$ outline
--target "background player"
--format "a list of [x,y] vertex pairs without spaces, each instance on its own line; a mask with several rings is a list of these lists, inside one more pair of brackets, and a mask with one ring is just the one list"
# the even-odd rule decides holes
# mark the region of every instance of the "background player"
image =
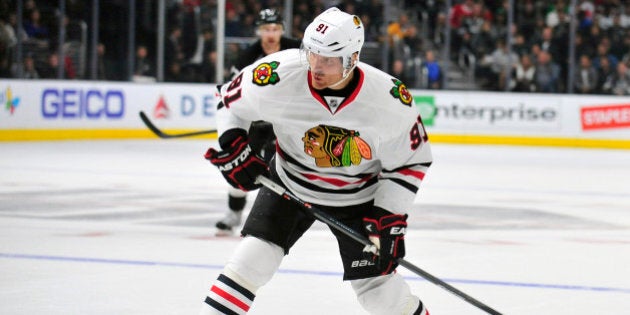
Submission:
[[[337,230],[331,230],[337,239],[345,278],[350,282],[362,307],[371,314],[424,315],[428,313],[419,298],[413,294],[402,276],[395,272],[397,260],[405,255],[404,235],[407,227],[407,209],[411,207],[420,184],[432,161],[430,146],[418,111],[409,92],[401,81],[358,60],[364,40],[364,28],[359,17],[331,8],[319,15],[305,30],[302,49],[285,50],[268,56],[247,67],[235,78],[221,88],[221,103],[217,112],[220,152],[210,147],[205,157],[219,169],[230,184],[243,190],[257,189],[256,176],[268,176],[304,201],[312,204],[337,220],[370,238],[380,248],[376,253],[364,252],[364,246]],[[251,306],[258,290],[272,278],[283,258],[314,221],[314,217],[295,203],[279,196],[266,187],[262,187],[242,230],[243,237],[232,256],[208,293],[201,314],[245,314]],[[272,123],[277,137],[276,154],[269,165],[250,148],[247,131],[251,121],[262,120]]]
[[[301,41],[283,36],[284,32],[284,26],[282,17],[277,9],[263,9],[259,13],[256,23],[257,28],[256,33],[259,38],[239,55],[235,65],[232,66],[231,71],[234,78],[245,67],[257,60],[263,57],[281,50],[300,47]],[[245,206],[247,193],[237,188],[230,187],[228,193],[228,210],[223,218],[216,223],[217,235],[232,235],[233,229],[241,224],[242,213]],[[265,161],[269,161],[275,151],[275,137],[271,124],[261,121],[254,121],[250,126],[249,131],[250,145]]]

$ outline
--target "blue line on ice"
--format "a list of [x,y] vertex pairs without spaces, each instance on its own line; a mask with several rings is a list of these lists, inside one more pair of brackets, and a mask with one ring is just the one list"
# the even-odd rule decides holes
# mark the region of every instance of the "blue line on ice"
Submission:
[[[223,265],[214,265],[176,262],[150,261],[100,258],[59,256],[9,253],[0,253],[0,258],[9,259],[15,259],[36,260],[66,262],[93,263],[124,265],[155,266],[158,267],[171,267],[194,268],[223,270]],[[580,291],[613,292],[630,294],[630,288],[601,287],[593,286],[572,285],[533,283],[481,280],[457,279],[452,279],[442,278],[442,280],[448,283],[452,283],[514,287],[550,289]],[[328,276],[341,277],[343,273],[339,272],[303,270],[288,269],[280,269],[277,273],[290,274]],[[419,277],[406,277],[407,280],[418,281],[427,281]]]

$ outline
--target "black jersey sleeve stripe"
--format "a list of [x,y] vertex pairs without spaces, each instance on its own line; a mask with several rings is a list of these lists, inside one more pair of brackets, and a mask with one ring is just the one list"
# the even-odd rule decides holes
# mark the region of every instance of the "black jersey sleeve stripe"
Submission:
[[379,180],[389,180],[397,184],[410,191],[414,194],[416,194],[419,189],[418,187],[407,182],[403,180],[395,178],[382,178]]
[[403,169],[409,169],[417,166],[421,166],[427,168],[432,164],[432,162],[428,162],[426,163],[422,163],[407,165],[402,166],[392,170],[382,170],[383,173],[392,173],[397,172]]

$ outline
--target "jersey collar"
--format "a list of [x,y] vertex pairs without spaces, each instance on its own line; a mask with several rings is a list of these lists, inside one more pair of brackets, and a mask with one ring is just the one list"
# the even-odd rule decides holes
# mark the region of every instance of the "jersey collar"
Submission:
[[358,76],[356,86],[352,87],[346,91],[346,89],[343,89],[340,95],[327,95],[313,88],[311,76],[309,70],[307,73],[308,86],[312,96],[332,114],[335,114],[352,102],[353,102],[361,89],[364,81],[364,73],[360,68],[356,67],[355,70],[355,75]]

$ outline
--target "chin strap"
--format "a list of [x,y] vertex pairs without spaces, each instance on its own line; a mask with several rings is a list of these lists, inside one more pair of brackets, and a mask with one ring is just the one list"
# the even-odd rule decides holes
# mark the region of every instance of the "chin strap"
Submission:
[[342,79],[341,79],[337,82],[327,87],[328,88],[333,88],[339,85],[348,79],[349,76],[356,67],[356,61],[353,66],[351,68],[347,69],[344,70],[343,73]]

